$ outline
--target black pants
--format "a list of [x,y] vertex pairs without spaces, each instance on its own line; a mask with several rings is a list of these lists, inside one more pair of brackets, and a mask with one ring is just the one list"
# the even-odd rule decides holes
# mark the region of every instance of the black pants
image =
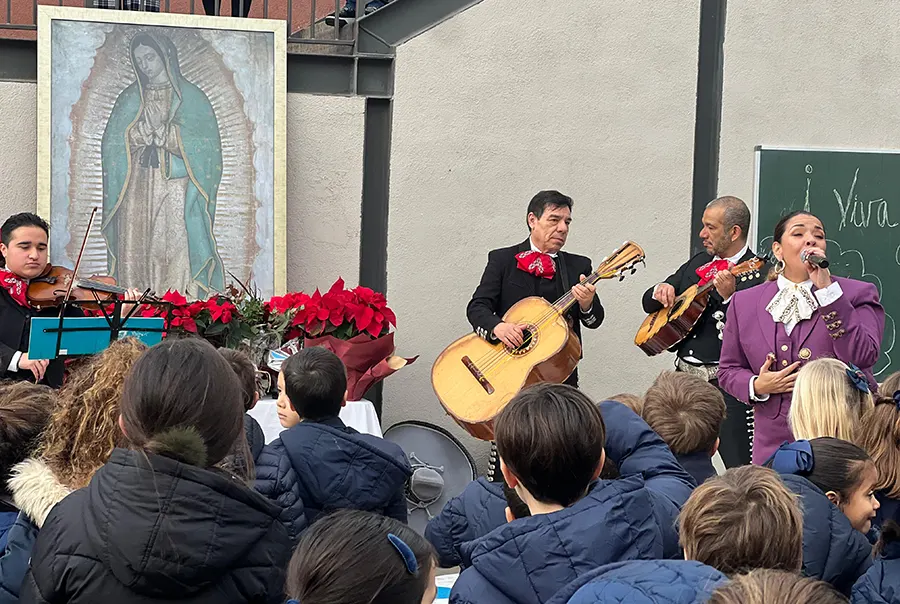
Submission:
[[[247,17],[250,11],[251,0],[231,0],[231,5],[232,9],[231,16],[238,17]],[[204,9],[207,15],[212,16],[216,16],[216,9],[218,6],[218,16],[222,15],[226,10],[225,0],[203,0]]]
[[[720,437],[719,452],[726,468],[730,468],[750,464],[751,460],[751,448],[753,428],[753,413],[751,407],[739,401],[719,387],[724,396],[726,407],[726,417],[720,429]],[[714,379],[711,384],[718,387],[718,382]]]

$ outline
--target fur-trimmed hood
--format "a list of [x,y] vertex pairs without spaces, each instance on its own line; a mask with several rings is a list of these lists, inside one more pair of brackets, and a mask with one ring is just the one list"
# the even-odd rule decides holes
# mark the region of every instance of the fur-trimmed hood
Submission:
[[40,459],[30,458],[14,466],[8,484],[14,502],[17,508],[26,514],[37,527],[41,528],[51,509],[71,492],[70,488],[61,483],[50,467]]

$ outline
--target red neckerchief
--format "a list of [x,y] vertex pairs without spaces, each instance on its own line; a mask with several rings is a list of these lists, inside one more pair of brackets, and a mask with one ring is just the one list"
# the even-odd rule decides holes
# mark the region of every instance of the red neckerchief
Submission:
[[698,286],[702,287],[703,286],[714,278],[718,272],[728,270],[735,265],[728,260],[721,259],[719,260],[714,260],[696,269],[696,273],[700,278]]
[[14,273],[6,269],[0,269],[0,287],[6,290],[17,303],[24,307],[29,308],[30,306],[27,300],[27,293],[28,283],[23,279]]
[[554,277],[556,270],[555,264],[553,258],[547,254],[535,251],[520,252],[515,256],[517,261],[517,268],[538,277],[549,279]]

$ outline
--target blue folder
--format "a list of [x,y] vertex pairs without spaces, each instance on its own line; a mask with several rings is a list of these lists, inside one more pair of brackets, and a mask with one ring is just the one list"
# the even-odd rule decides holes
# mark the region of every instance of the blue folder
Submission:
[[[102,317],[65,317],[63,323],[62,340],[59,347],[59,356],[79,356],[95,354],[108,348],[110,341],[110,330],[106,319]],[[29,359],[52,359],[56,357],[59,323],[59,318],[33,317],[30,324],[30,335],[28,355]],[[127,320],[119,332],[119,339],[126,337],[135,337],[149,346],[153,346],[161,341],[163,333],[159,330],[164,329],[164,319],[160,317],[153,318],[133,317]],[[80,331],[85,328],[96,328],[89,331]],[[67,331],[77,328],[79,331]]]

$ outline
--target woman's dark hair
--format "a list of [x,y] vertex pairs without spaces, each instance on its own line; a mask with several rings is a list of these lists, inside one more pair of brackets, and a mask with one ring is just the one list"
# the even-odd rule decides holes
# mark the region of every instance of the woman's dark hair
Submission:
[[[287,570],[286,590],[287,596],[304,604],[421,604],[432,569],[436,563],[435,553],[430,543],[412,529],[396,520],[369,512],[354,510],[342,510],[318,520],[304,533],[293,555]],[[388,534],[393,534],[407,544],[415,556],[418,569],[414,574],[409,572],[403,556],[388,538]]]
[[121,405],[121,413],[127,438],[137,448],[174,458],[192,465],[209,467],[219,462],[229,453],[243,428],[242,389],[237,377],[226,360],[207,341],[197,338],[185,338],[165,341],[151,348],[139,358],[125,382]]
[[0,478],[0,491],[6,491],[6,481],[13,466],[30,456],[39,445],[40,437],[48,423],[56,404],[56,393],[49,388],[23,381],[21,382],[7,382],[0,385]]
[[840,495],[842,500],[851,496],[861,483],[867,468],[874,465],[869,455],[861,448],[849,442],[830,437],[823,437],[809,440],[813,455],[813,468],[811,472],[803,472],[799,474],[806,478],[825,493],[832,491]]
[[890,544],[900,542],[900,525],[893,518],[885,521],[881,528],[881,534],[878,542],[875,548],[875,554],[879,555],[883,554],[885,548]]
[[815,218],[817,217],[810,212],[803,210],[797,210],[783,216],[779,219],[774,228],[774,232],[773,241],[780,243],[785,232],[789,221],[794,218],[801,215],[811,216]]

